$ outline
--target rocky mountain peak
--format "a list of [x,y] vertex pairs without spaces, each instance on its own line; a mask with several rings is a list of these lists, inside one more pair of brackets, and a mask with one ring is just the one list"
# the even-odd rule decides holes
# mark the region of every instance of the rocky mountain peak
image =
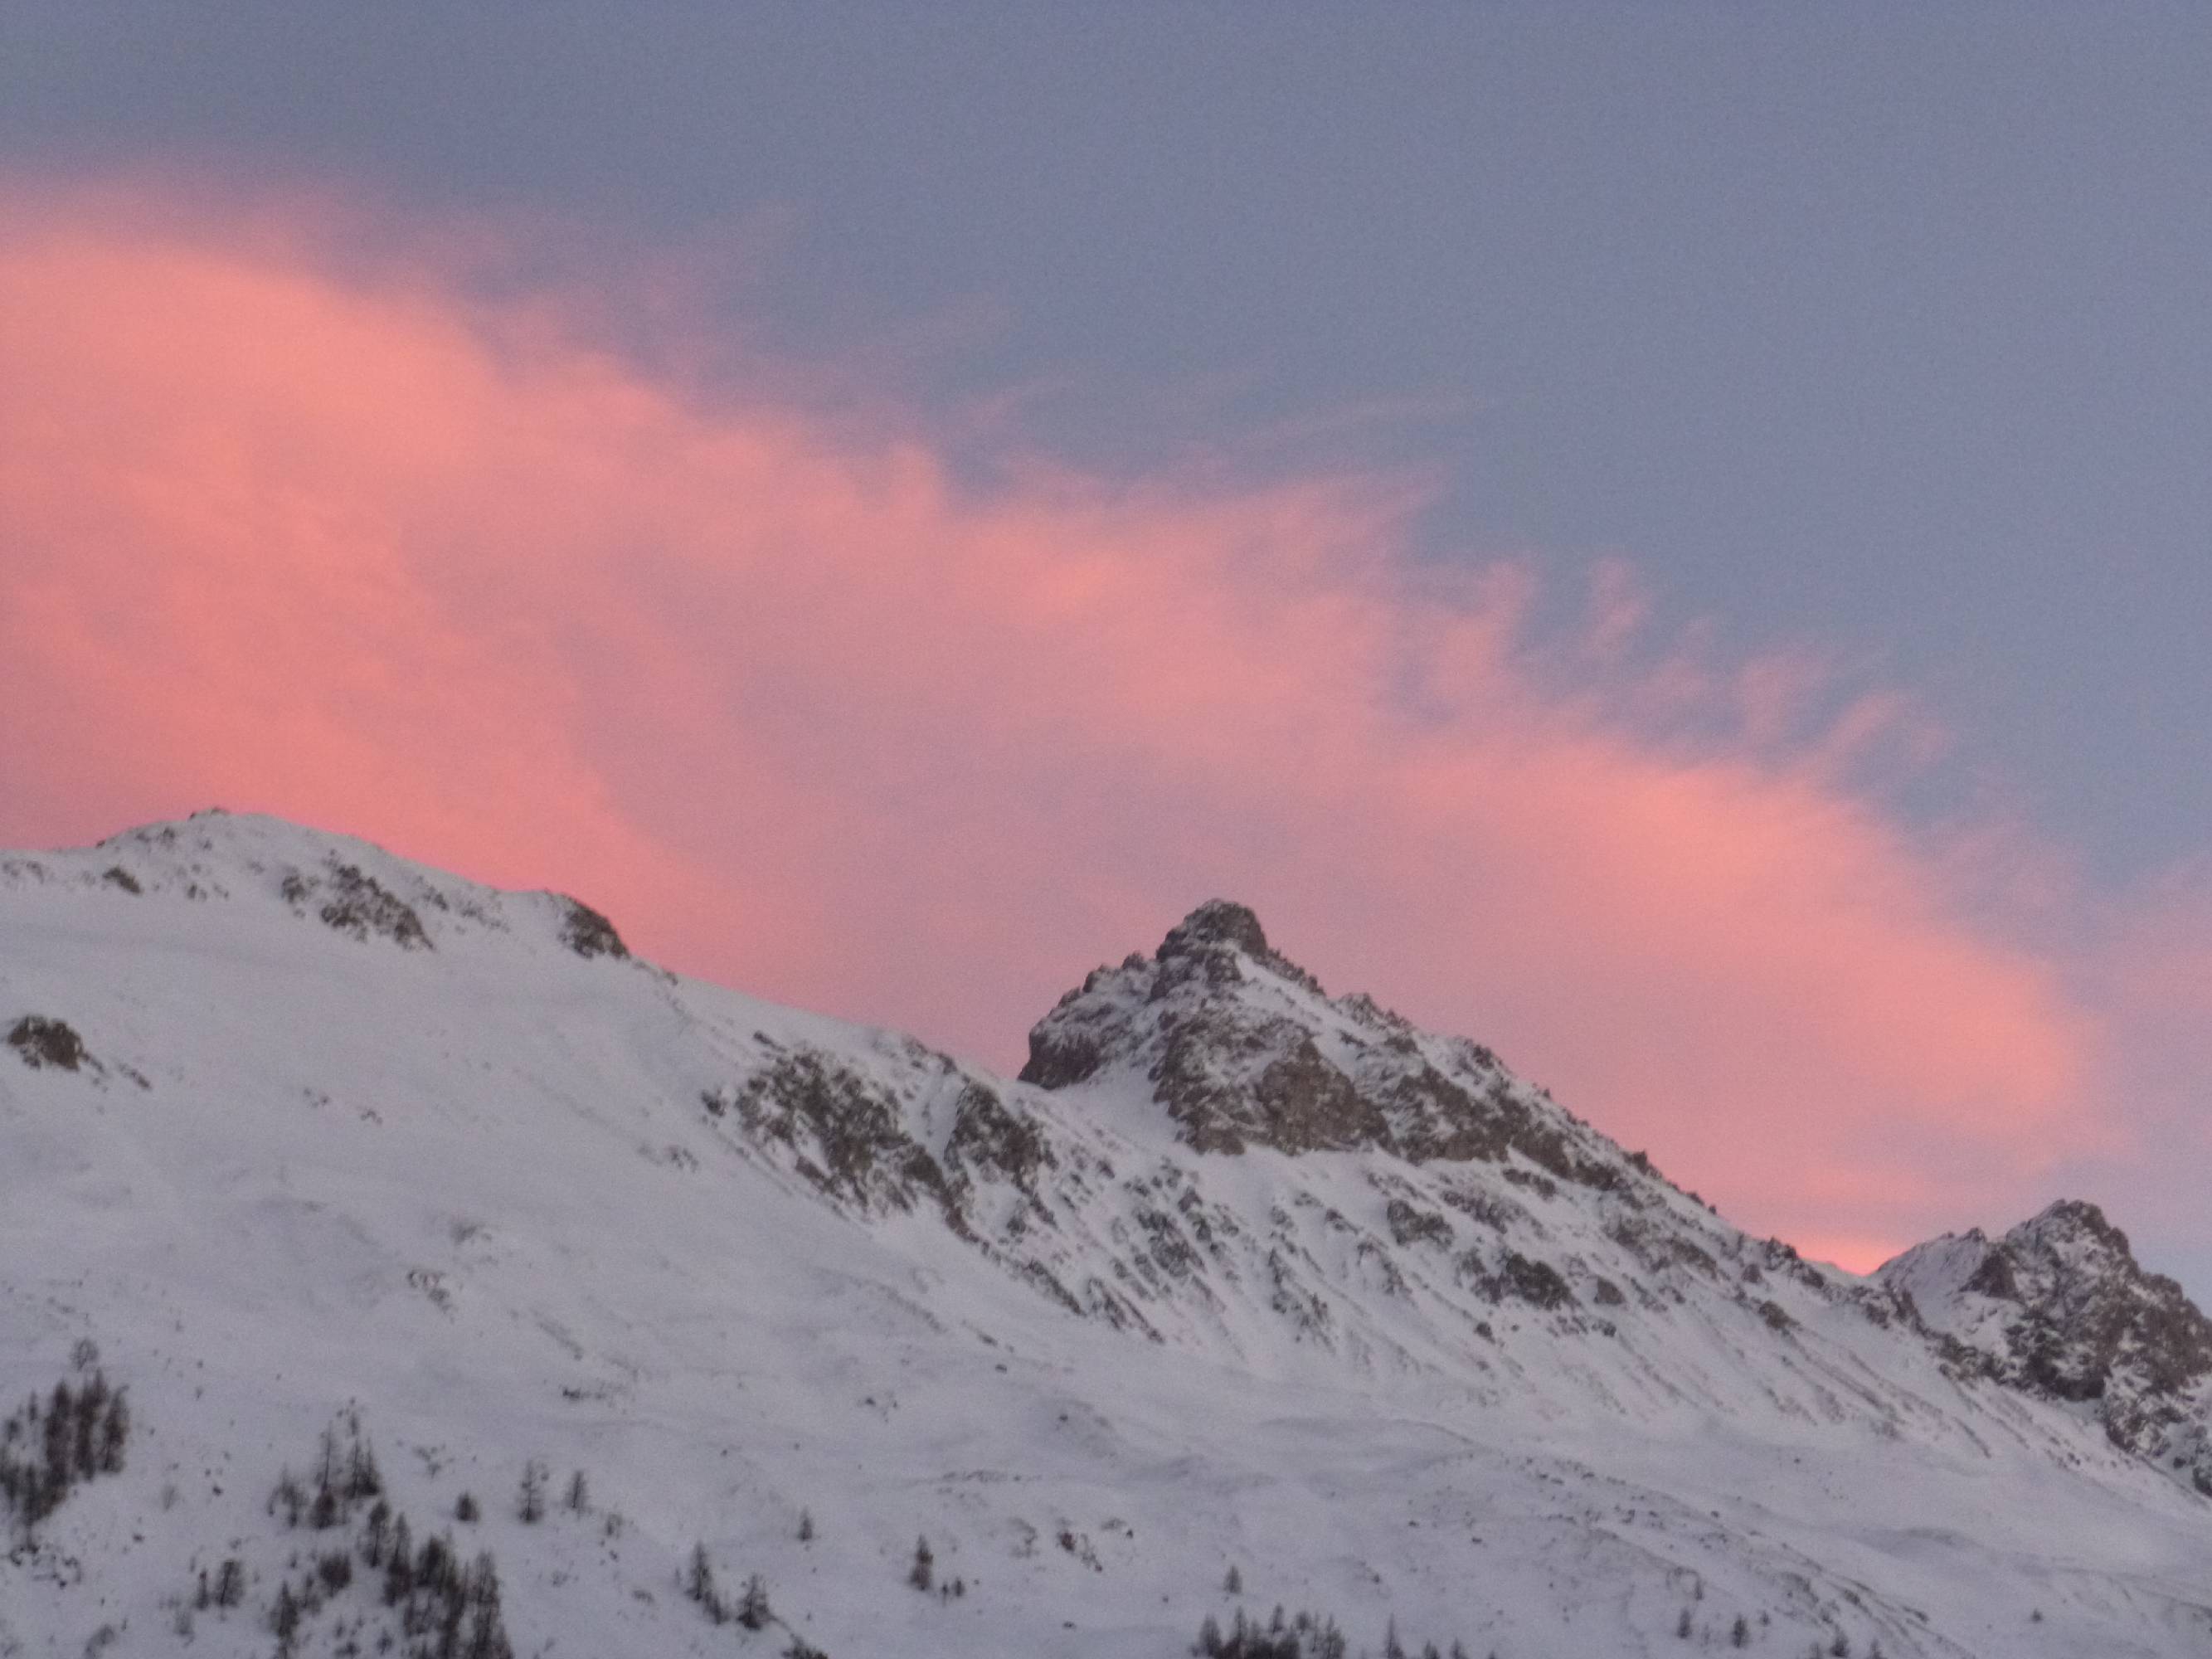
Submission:
[[2086,1200],[2063,1199],[2052,1202],[2034,1217],[2014,1228],[2006,1236],[2006,1244],[2020,1249],[2085,1251],[2113,1259],[2130,1272],[2139,1272],[2127,1235],[2109,1221],[2098,1206]]
[[1032,1030],[1022,1080],[1051,1091],[1074,1088],[1138,1095],[1165,1113],[1180,1140],[1200,1152],[1236,1153],[1262,1146],[1289,1153],[1368,1150],[1413,1161],[1522,1158],[1558,1177],[1609,1188],[1637,1178],[1627,1158],[1504,1068],[1491,1051],[1468,1040],[1425,1033],[1363,994],[1330,999],[1316,978],[1273,946],[1252,909],[1218,899],[1201,905],[1167,933],[1154,957],[1137,954],[1093,972]]
[[2212,1402],[2212,1322],[2173,1279],[2141,1267],[2125,1235],[2092,1202],[2062,1199],[1993,1241],[1977,1230],[1922,1245],[1881,1268],[1880,1278],[1910,1296],[1925,1322],[1952,1346],[1961,1363],[2012,1385],[2094,1411],[2114,1443],[2148,1456],[2212,1496],[2212,1437],[2207,1434],[2206,1407]]
[[1267,959],[1272,953],[1258,916],[1249,907],[1231,901],[1214,898],[1197,907],[1168,933],[1158,951],[1162,957],[1182,954],[1224,945],[1258,959]]

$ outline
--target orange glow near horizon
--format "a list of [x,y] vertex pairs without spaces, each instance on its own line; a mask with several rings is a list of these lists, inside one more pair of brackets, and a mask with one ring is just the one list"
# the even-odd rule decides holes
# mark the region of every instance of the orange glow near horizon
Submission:
[[[856,437],[763,376],[706,397],[592,343],[553,296],[489,301],[422,260],[349,257],[319,214],[264,204],[250,214],[111,190],[0,203],[0,649],[12,666],[0,714],[0,831],[10,844],[84,838],[210,803],[284,813],[501,884],[570,888],[605,908],[647,954],[761,994],[897,1025],[1003,1066],[1018,1060],[1022,1030],[1091,963],[1150,945],[1191,903],[1219,892],[1255,904],[1280,945],[1340,991],[1348,975],[1426,1024],[1471,1032],[1740,1219],[1860,1268],[1933,1223],[1964,1225],[2051,1160],[2105,1133],[2082,1102],[2101,1034],[2052,963],[1989,921],[1945,853],[1850,783],[1851,756],[1911,722],[1893,698],[1865,699],[1795,751],[1773,738],[1818,672],[1785,653],[1717,677],[1686,658],[1631,667],[1640,611],[1622,572],[1606,572],[1570,677],[1528,636],[1525,572],[1407,574],[1408,490],[1358,478],[1133,485],[1022,467],[989,487],[957,483],[925,429]],[[1691,745],[1655,734],[1682,712],[1731,711],[1730,735]]]

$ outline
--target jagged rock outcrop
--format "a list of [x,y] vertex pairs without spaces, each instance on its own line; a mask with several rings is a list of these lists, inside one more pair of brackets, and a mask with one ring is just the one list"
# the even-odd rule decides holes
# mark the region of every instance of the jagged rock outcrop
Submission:
[[2062,1200],[1995,1241],[1978,1229],[1923,1243],[1881,1268],[1879,1279],[1910,1299],[1921,1319],[1961,1364],[2014,1387],[2092,1413],[2114,1443],[2145,1456],[2212,1496],[2212,1323],[2174,1280],[2139,1266],[2125,1234],[2090,1203]]
[[1168,933],[1153,958],[1133,954],[1117,967],[1098,969],[1032,1030],[1022,1080],[1052,1090],[1139,1079],[1188,1145],[1199,1152],[1237,1153],[1255,1145],[1289,1153],[1375,1150],[1411,1161],[1503,1161],[1516,1152],[1553,1178],[1609,1191],[1648,1177],[1648,1166],[1632,1161],[1505,1069],[1491,1050],[1467,1039],[1430,1036],[1362,994],[1331,1000],[1314,975],[1273,949],[1252,909],[1218,899],[1200,906]]
[[35,1069],[48,1067],[75,1073],[88,1062],[89,1056],[80,1035],[64,1021],[30,1013],[14,1022],[4,1041],[23,1063]]

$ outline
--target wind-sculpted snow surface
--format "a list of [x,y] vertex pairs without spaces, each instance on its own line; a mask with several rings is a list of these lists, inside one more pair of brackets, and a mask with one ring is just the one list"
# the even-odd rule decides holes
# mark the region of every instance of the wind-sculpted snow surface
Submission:
[[[1236,905],[1203,906],[1146,957],[1095,974],[1036,1028],[1026,1080],[1001,1079],[914,1043],[678,979],[630,957],[608,920],[562,896],[497,892],[282,822],[208,814],[76,852],[0,859],[1,1030],[0,1178],[0,1403],[96,1368],[131,1399],[131,1447],[119,1471],[69,1488],[0,1560],[0,1654],[273,1652],[322,1653],[510,1640],[516,1653],[1144,1656],[1185,1654],[1206,1620],[1259,1644],[1277,1601],[1377,1654],[1392,1620],[1406,1649],[1579,1657],[1731,1645],[1783,1655],[2202,1654],[2212,1644],[2203,1563],[2212,1511],[2173,1468],[2203,1445],[2203,1321],[2090,1212],[2055,1211],[2004,1242],[1941,1240],[1868,1282],[1743,1235],[1468,1042],[1422,1033],[1360,996],[1332,1000]],[[335,1425],[375,1452],[377,1489],[318,1496],[315,1450]],[[412,1532],[400,1594],[391,1533]]]

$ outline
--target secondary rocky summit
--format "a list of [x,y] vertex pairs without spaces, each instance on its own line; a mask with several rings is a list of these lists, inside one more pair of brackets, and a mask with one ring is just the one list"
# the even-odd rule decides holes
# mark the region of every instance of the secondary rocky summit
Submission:
[[2005,1384],[2092,1413],[2112,1442],[2188,1479],[2200,1492],[2212,1496],[2212,1325],[2174,1279],[2142,1268],[2125,1234],[2091,1203],[2062,1200],[1994,1241],[1978,1229],[1921,1244],[1881,1268],[1878,1279],[1909,1298],[1915,1313],[1963,1364]]

